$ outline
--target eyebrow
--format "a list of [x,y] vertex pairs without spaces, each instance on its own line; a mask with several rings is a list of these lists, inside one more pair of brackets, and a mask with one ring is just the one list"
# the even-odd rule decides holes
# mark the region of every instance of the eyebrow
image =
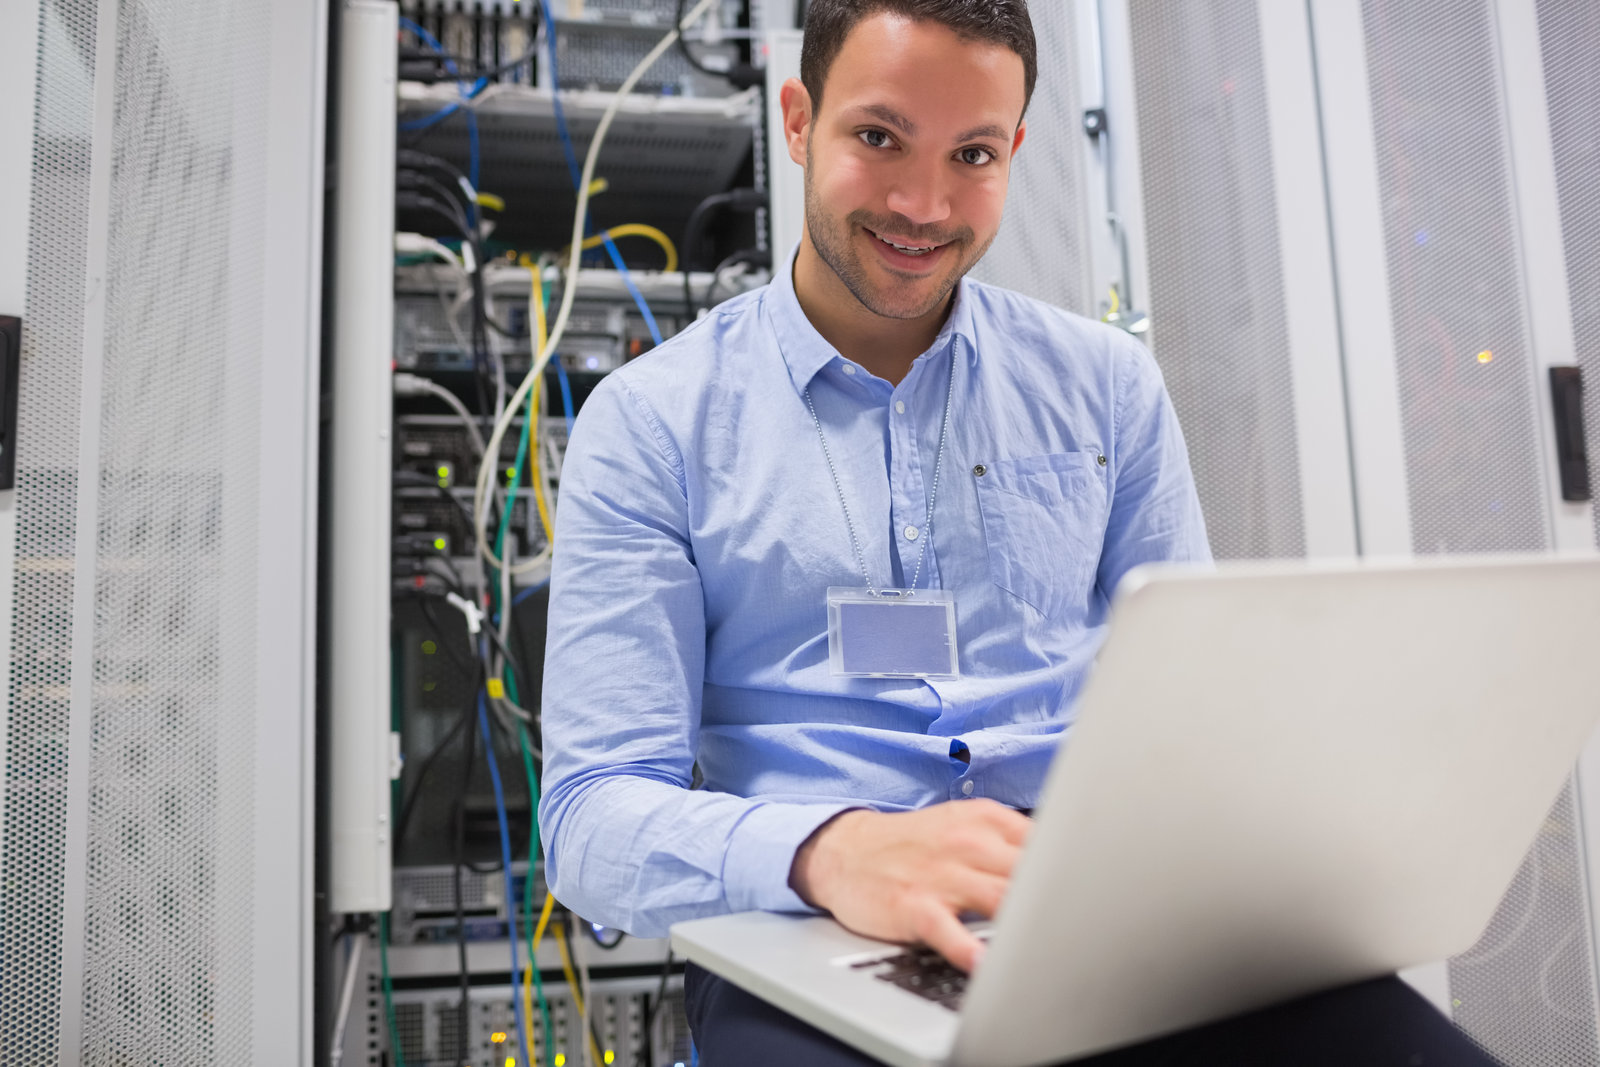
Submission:
[[[881,104],[858,105],[860,110],[893,127],[906,136],[915,136],[916,126],[911,120],[888,106]],[[982,138],[990,138],[1004,142],[1007,138],[1006,132],[998,125],[991,123],[974,127],[962,133],[954,139],[957,143]]]

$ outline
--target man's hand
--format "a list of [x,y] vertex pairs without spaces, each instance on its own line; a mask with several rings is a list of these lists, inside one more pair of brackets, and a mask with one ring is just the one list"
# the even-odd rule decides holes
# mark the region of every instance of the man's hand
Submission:
[[926,943],[958,968],[971,972],[980,960],[984,946],[962,923],[958,916],[971,911],[992,918],[1001,903],[1015,863],[1032,825],[1028,817],[992,801],[981,799],[941,803],[915,812],[884,813],[862,810],[847,811],[819,827],[797,852],[790,872],[790,885],[805,902],[830,911],[845,927],[864,935],[893,941]]

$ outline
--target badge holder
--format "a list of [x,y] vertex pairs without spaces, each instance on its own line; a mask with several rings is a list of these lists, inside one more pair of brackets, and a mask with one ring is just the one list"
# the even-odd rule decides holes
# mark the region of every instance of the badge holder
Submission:
[[830,667],[836,676],[888,678],[943,678],[959,676],[955,607],[951,593],[941,589],[880,589],[829,587],[827,591]]

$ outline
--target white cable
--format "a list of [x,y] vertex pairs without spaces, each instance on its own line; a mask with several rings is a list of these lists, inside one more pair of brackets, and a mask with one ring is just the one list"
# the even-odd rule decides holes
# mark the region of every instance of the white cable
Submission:
[[[473,514],[478,550],[492,566],[503,566],[487,540],[487,500],[501,443],[517,411],[543,371],[565,331],[575,299],[589,195],[599,153],[613,121],[622,104],[645,73],[678,40],[680,27],[674,26],[637,65],[614,94],[597,127],[589,146],[580,180],[571,243],[571,260],[560,309],[548,339],[510,403],[497,420],[485,451],[475,488]],[[681,26],[685,28],[699,20],[718,0],[699,0],[686,16]],[[530,560],[516,570],[531,569],[534,561]]]
[[346,970],[333,1034],[330,1059],[331,1067],[341,1067],[344,1043],[362,951],[366,940],[364,936],[353,937],[353,946]]
[[485,445],[476,420],[460,399],[452,392],[428,378],[404,372],[399,372],[394,375],[393,387],[396,394],[403,396],[432,396],[447,404],[464,424],[475,449],[480,457],[484,455]]

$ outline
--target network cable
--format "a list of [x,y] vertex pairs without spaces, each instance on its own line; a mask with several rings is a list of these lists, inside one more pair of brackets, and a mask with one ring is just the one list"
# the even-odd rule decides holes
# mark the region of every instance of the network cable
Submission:
[[[488,460],[496,455],[512,419],[507,415],[522,405],[565,332],[576,296],[576,282],[589,198],[589,190],[600,149],[622,103],[651,65],[675,43],[680,31],[675,27],[646,55],[625,80],[604,111],[590,144],[578,185],[578,202],[574,217],[569,282],[564,286],[560,310],[545,346],[535,357],[529,371],[504,412],[498,418],[476,481],[474,500],[474,532],[478,549],[492,566],[507,565],[492,551],[487,538],[485,505],[495,465]],[[717,0],[700,0],[681,24],[687,26],[698,20]]]

